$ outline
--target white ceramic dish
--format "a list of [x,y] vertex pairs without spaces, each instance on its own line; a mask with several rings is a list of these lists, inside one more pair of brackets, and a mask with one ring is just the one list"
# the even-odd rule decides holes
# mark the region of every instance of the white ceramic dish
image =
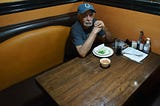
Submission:
[[100,57],[108,57],[112,56],[114,52],[112,48],[108,47],[103,44],[102,44],[98,46],[93,49],[92,52],[95,56]]
[[100,61],[100,65],[104,68],[108,68],[111,62],[112,61],[108,58],[101,58]]

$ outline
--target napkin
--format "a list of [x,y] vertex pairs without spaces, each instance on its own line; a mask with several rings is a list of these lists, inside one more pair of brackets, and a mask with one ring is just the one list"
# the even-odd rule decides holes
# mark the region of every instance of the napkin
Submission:
[[99,54],[98,52],[100,51],[104,51],[105,53],[104,47],[105,47],[104,43],[100,45],[99,44],[96,48],[95,46],[95,52]]
[[139,63],[143,60],[149,55],[145,53],[131,47],[127,47],[126,49],[122,50],[122,52],[123,56],[124,56],[130,59]]
[[98,51],[103,48],[105,47],[104,43],[99,45],[94,49],[97,51]]

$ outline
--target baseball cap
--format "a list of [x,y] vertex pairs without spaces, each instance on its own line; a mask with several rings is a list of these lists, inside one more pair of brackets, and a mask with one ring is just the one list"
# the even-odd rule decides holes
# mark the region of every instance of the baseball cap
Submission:
[[78,8],[78,14],[82,14],[89,10],[94,11],[92,12],[96,12],[94,8],[91,4],[85,3],[84,4],[80,4]]

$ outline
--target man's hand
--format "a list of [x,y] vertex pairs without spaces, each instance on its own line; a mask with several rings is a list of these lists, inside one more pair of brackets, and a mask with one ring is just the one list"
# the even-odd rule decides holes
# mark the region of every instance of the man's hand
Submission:
[[104,29],[105,27],[104,23],[102,22],[104,21],[98,20],[94,23],[94,27],[96,27]]
[[101,27],[94,27],[92,31],[94,34],[100,33],[99,32],[103,29]]
[[94,25],[93,32],[97,34],[99,32],[103,29],[105,28],[105,26],[103,22],[104,21],[98,20],[96,21],[95,21]]

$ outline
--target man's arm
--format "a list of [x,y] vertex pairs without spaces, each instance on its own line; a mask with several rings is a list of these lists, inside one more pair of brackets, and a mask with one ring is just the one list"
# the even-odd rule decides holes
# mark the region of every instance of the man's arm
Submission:
[[111,34],[108,30],[108,29],[104,27],[103,31],[104,30],[106,34],[104,37],[105,37],[105,42],[106,42],[110,43],[114,41],[114,39],[111,35]]
[[81,57],[85,57],[87,53],[88,53],[91,48],[94,41],[99,31],[100,32],[101,31],[104,25],[102,21],[97,21],[94,23],[94,27],[90,34],[88,38],[84,43],[83,45],[76,46],[76,48],[78,52]]
[[101,35],[102,36],[97,36],[96,38],[96,42],[99,43],[106,43],[104,44],[109,43],[113,43],[115,39],[114,37],[113,39],[113,37],[109,31],[105,26],[106,25],[102,25],[103,27],[102,31],[103,30],[102,34],[100,31]]

